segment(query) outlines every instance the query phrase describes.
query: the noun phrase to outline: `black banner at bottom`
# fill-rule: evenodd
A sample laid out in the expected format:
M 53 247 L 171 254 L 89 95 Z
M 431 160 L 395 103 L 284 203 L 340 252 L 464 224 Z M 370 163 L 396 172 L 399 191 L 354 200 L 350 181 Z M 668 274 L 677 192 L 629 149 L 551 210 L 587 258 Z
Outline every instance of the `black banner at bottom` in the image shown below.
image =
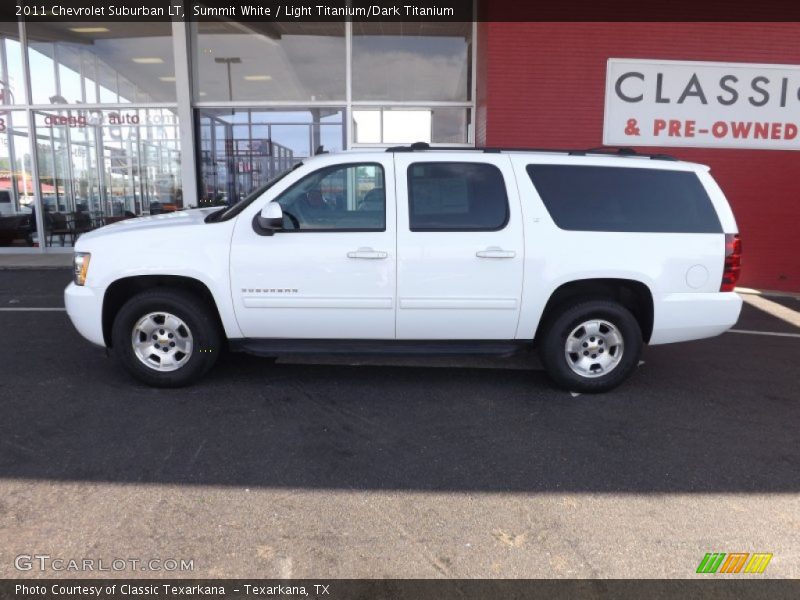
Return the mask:
M 454 580 L 373 579 L 240 580 L 233 579 L 203 580 L 48 579 L 0 580 L 0 600 L 176 600 L 187 599 L 232 600 L 236 599 L 321 600 L 495 600 L 519 600 L 537 598 L 648 599 L 729 599 L 734 600 L 800 598 L 800 580 L 761 580 L 719 577 L 693 580 L 589 580 Z

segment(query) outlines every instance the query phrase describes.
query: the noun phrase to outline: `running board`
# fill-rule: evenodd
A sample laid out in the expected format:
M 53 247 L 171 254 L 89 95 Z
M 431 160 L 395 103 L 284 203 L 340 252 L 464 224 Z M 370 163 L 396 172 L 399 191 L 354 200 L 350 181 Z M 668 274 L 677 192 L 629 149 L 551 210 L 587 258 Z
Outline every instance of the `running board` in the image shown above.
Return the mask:
M 510 356 L 532 348 L 532 342 L 520 341 L 452 340 L 440 341 L 412 340 L 335 340 L 317 339 L 313 340 L 297 339 L 231 339 L 228 344 L 232 351 L 267 357 L 289 354 L 367 354 L 390 355 L 483 355 Z

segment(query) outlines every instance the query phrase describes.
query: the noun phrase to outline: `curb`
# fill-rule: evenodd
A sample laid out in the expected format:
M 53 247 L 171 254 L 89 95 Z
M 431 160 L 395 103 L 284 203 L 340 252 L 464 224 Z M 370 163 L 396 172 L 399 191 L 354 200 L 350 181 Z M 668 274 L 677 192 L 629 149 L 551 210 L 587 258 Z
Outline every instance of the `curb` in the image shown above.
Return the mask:
M 68 270 L 72 268 L 67 265 L 10 265 L 8 266 L 0 265 L 0 271 L 11 271 L 34 270 Z

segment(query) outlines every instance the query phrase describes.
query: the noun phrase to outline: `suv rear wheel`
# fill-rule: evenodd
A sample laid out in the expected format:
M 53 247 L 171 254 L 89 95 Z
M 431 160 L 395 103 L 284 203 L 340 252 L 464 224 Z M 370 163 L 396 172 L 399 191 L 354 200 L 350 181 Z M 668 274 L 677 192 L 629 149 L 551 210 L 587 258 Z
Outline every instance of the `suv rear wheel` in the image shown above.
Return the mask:
M 549 376 L 560 386 L 572 392 L 593 393 L 604 392 L 615 388 L 631 375 L 636 368 L 643 348 L 641 329 L 636 319 L 627 308 L 611 300 L 588 300 L 566 307 L 551 320 L 546 327 L 539 347 L 541 359 Z
M 116 315 L 112 331 L 112 340 L 115 353 L 127 370 L 135 377 L 146 384 L 157 387 L 180 387 L 196 381 L 214 364 L 221 348 L 220 332 L 212 311 L 198 298 L 182 290 L 166 288 L 157 288 L 139 293 L 127 301 Z

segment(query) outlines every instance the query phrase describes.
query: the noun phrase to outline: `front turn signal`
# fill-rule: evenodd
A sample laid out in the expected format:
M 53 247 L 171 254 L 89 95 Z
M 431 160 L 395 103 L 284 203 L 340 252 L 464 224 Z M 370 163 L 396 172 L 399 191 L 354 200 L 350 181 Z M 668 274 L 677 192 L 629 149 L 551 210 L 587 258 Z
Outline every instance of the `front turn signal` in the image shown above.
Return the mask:
M 83 286 L 85 283 L 90 262 L 91 255 L 88 253 L 82 253 L 78 252 L 74 254 L 73 267 L 73 273 L 74 283 L 79 286 Z

